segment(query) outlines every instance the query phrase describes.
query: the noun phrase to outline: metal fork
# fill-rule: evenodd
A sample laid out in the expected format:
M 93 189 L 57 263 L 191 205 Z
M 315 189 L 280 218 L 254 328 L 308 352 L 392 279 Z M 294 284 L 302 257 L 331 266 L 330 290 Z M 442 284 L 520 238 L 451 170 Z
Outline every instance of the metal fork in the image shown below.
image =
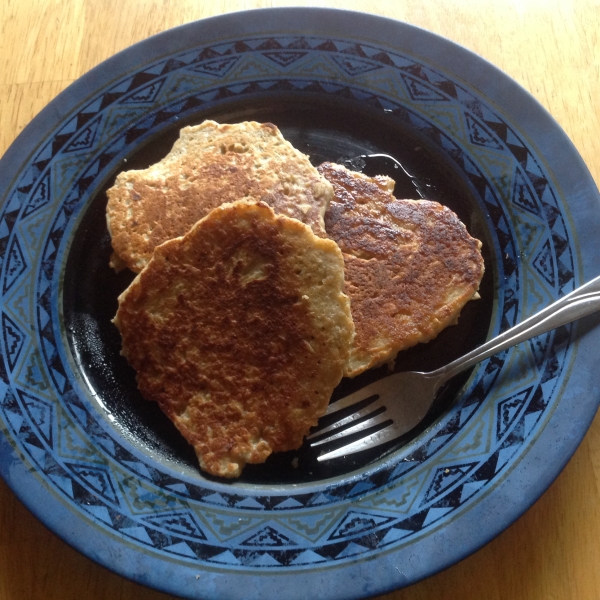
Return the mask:
M 439 369 L 429 372 L 401 372 L 377 381 L 331 404 L 325 414 L 329 416 L 374 396 L 373 401 L 367 406 L 311 434 L 307 439 L 313 440 L 310 445 L 315 446 L 327 443 L 383 425 L 378 431 L 319 456 L 318 460 L 323 461 L 370 449 L 397 438 L 413 429 L 422 421 L 430 409 L 441 386 L 451 378 L 481 361 L 522 342 L 600 310 L 600 277 L 597 277 L 542 310 L 460 358 Z

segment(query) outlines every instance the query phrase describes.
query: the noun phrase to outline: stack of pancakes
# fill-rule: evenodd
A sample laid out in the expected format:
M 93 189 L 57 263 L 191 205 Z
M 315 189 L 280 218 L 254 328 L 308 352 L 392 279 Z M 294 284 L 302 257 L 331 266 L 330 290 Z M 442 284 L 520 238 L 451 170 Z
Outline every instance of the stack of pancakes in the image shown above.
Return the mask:
M 292 147 L 274 125 L 249 122 L 224 126 L 208 120 L 199 126 L 185 128 L 170 154 L 150 169 L 121 173 L 108 194 L 107 219 L 114 251 L 111 263 L 116 269 L 126 266 L 139 274 L 120 298 L 115 323 L 122 334 L 124 356 L 136 370 L 138 385 L 145 398 L 156 401 L 195 449 L 201 468 L 214 475 L 237 478 L 245 464 L 262 462 L 273 452 L 295 449 L 325 410 L 332 392 L 343 376 L 352 377 L 372 367 L 393 362 L 398 351 L 433 338 L 445 327 L 455 322 L 464 304 L 475 296 L 484 270 L 479 241 L 472 238 L 454 213 L 434 201 L 397 200 L 392 194 L 394 182 L 386 177 L 370 178 L 328 162 L 315 169 L 307 157 Z

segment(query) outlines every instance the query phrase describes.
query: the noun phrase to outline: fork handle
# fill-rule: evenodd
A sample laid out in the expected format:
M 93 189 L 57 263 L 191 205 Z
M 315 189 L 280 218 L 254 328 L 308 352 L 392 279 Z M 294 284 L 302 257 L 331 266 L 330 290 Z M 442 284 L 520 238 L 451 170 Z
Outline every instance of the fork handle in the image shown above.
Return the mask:
M 506 339 L 512 338 L 518 332 L 527 330 L 535 324 L 540 322 L 552 314 L 559 308 L 570 303 L 574 300 L 588 295 L 595 292 L 600 292 L 600 275 L 586 283 L 534 314 L 484 344 L 473 352 L 483 351 L 489 347 L 495 346 Z
M 512 339 L 517 333 L 525 331 L 537 323 L 541 322 L 556 311 L 557 309 L 570 303 L 574 300 L 590 294 L 594 292 L 600 292 L 600 276 L 598 276 L 567 294 L 553 303 L 487 342 L 466 355 L 432 373 L 433 377 L 441 377 L 451 367 L 456 363 L 457 367 L 459 363 L 470 358 L 473 355 L 478 355 L 483 352 L 495 347 L 506 340 Z M 456 370 L 452 369 L 452 375 L 447 376 L 439 383 L 438 387 L 445 381 L 463 369 Z M 476 363 L 470 362 L 469 367 Z
M 600 310 L 600 292 L 585 293 L 581 295 L 582 288 L 593 289 L 589 286 L 581 286 L 583 287 L 557 301 L 530 318 L 458 359 L 441 368 L 427 374 L 431 378 L 440 378 L 436 388 L 455 375 L 485 359 L 522 342 Z

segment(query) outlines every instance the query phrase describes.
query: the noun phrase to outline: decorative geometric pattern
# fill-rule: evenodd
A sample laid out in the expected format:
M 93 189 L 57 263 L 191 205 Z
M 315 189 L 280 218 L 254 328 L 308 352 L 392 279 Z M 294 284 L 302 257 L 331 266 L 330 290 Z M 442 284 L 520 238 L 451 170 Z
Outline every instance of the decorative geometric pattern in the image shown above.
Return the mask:
M 510 431 L 522 408 L 526 405 L 533 388 L 529 388 L 515 395 L 502 400 L 498 405 L 497 426 L 497 439 L 500 440 L 506 432 Z
M 43 480 L 74 511 L 142 550 L 187 563 L 244 571 L 304 569 L 368 557 L 403 544 L 476 502 L 523 454 L 555 404 L 570 361 L 570 328 L 563 327 L 544 338 L 543 349 L 528 345 L 533 372 L 525 390 L 507 375 L 512 350 L 484 362 L 455 407 L 406 454 L 349 480 L 336 480 L 287 493 L 251 491 L 233 485 L 224 490 L 205 480 L 190 481 L 132 451 L 103 420 L 73 372 L 56 302 L 73 225 L 107 175 L 143 141 L 196 111 L 250 95 L 270 97 L 289 92 L 338 97 L 384 110 L 393 118 L 427 136 L 460 168 L 476 191 L 489 225 L 498 261 L 500 328 L 504 329 L 538 308 L 524 289 L 537 289 L 537 297 L 556 298 L 576 287 L 577 258 L 563 203 L 539 161 L 515 128 L 492 109 L 476 91 L 408 55 L 367 44 L 305 35 L 234 40 L 195 48 L 148 65 L 95 92 L 42 143 L 2 199 L 0 218 L 0 261 L 2 285 L 2 379 L 6 389 L 0 397 L 0 424 L 6 437 Z M 12 292 L 23 281 L 31 282 L 27 298 Z M 27 329 L 17 323 L 16 314 L 24 314 Z M 520 256 L 534 257 L 530 264 L 522 266 Z
M 4 339 L 5 355 L 8 365 L 9 370 L 12 371 L 20 355 L 25 339 L 25 335 L 19 328 L 14 321 L 9 318 L 6 314 L 2 314 L 2 334 Z
M 30 196 L 28 205 L 24 212 L 24 216 L 28 216 L 35 211 L 51 202 L 51 194 L 50 190 L 51 188 L 50 175 L 48 172 L 45 177 L 37 184 L 33 192 Z
M 240 543 L 243 546 L 280 547 L 285 546 L 291 546 L 296 545 L 293 541 L 270 526 L 267 526 L 257 533 Z
M 351 510 L 343 518 L 329 538 L 331 540 L 346 538 L 355 536 L 366 531 L 371 531 L 375 528 L 382 527 L 391 522 L 395 521 L 394 517 L 387 515 L 378 515 Z
M 3 292 L 6 293 L 13 287 L 20 277 L 27 269 L 27 264 L 18 238 L 13 238 L 8 253 L 5 270 L 5 276 L 3 284 Z

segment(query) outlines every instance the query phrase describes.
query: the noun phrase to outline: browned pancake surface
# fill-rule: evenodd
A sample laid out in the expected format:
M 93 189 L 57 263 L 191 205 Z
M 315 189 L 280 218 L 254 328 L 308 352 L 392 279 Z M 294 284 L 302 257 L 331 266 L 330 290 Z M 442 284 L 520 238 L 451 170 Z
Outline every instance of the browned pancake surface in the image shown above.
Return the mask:
M 206 121 L 197 126 L 183 128 L 171 152 L 161 161 L 147 169 L 127 171 L 119 174 L 113 187 L 108 190 L 107 221 L 114 251 L 111 265 L 116 268 L 126 266 L 138 273 L 150 259 L 154 248 L 167 240 L 183 235 L 200 219 L 221 204 L 249 197 L 263 200 L 278 213 L 295 218 L 310 225 L 315 233 L 324 237 L 323 216 L 332 195 L 331 186 L 320 176 L 307 157 L 285 140 L 276 126 L 268 123 L 245 122 L 238 124 L 218 124 L 213 121 Z
M 332 163 L 325 163 L 317 169 L 334 185 L 334 197 L 324 219 L 328 235 L 339 244 L 345 259 L 345 290 L 350 298 L 356 334 L 345 374 L 352 377 L 369 368 L 392 361 L 398 352 L 420 342 L 428 342 L 447 326 L 455 322 L 464 304 L 476 294 L 484 269 L 480 242 L 469 235 L 464 225 L 452 211 L 436 202 L 421 200 L 397 200 L 392 193 L 394 182 L 386 177 L 371 178 Z
M 315 236 L 309 227 L 296 220 L 277 215 L 263 203 L 238 202 L 215 209 L 184 236 L 157 247 L 153 259 L 121 296 L 115 322 L 122 334 L 123 354 L 136 370 L 139 388 L 146 399 L 155 400 L 194 448 L 202 468 L 212 474 L 227 477 L 237 477 L 246 463 L 263 462 L 271 452 L 290 450 L 299 447 L 309 429 L 325 411 L 332 391 L 341 379 L 354 331 L 348 299 L 343 293 L 343 257 L 333 241 Z

